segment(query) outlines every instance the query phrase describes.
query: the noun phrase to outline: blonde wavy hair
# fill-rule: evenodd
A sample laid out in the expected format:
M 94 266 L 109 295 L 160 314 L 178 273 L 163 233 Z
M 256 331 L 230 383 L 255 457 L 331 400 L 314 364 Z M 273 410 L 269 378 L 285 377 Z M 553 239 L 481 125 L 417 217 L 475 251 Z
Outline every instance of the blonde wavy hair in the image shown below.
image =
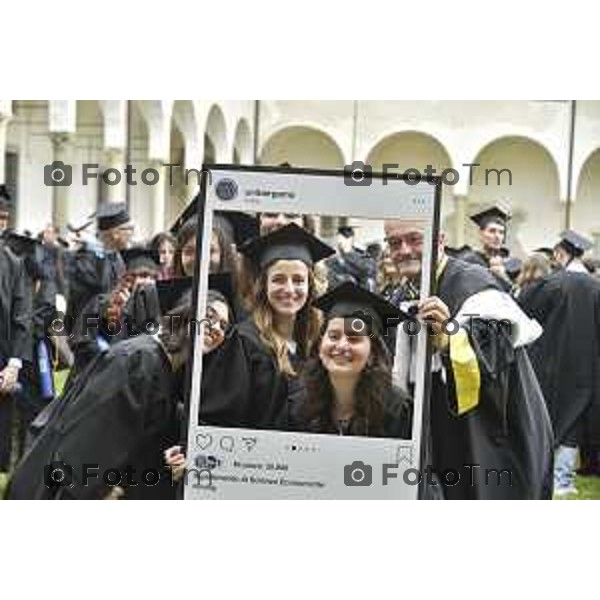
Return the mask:
M 524 262 L 523 267 L 518 279 L 517 284 L 521 287 L 540 279 L 547 275 L 551 272 L 551 263 L 547 256 L 542 253 L 534 252 L 528 256 Z
M 260 338 L 273 353 L 276 359 L 279 370 L 286 375 L 293 376 L 297 375 L 289 359 L 287 346 L 276 334 L 274 327 L 274 317 L 273 310 L 268 300 L 267 293 L 267 268 L 257 277 L 248 298 L 248 303 L 253 320 L 259 331 Z M 316 296 L 316 282 L 313 270 L 309 268 L 309 287 L 306 303 L 296 316 L 293 338 L 297 345 L 298 356 L 302 358 L 308 358 L 312 348 L 318 339 L 321 325 L 320 312 L 312 306 Z

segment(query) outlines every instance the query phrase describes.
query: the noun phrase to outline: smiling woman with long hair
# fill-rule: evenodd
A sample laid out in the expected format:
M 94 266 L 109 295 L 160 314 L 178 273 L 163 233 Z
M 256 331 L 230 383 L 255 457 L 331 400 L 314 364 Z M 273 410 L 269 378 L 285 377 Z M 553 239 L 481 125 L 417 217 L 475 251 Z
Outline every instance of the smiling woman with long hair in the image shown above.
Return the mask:
M 325 319 L 318 342 L 302 373 L 305 395 L 302 402 L 291 410 L 291 429 L 320 433 L 331 433 L 378 437 L 411 438 L 412 404 L 410 398 L 392 385 L 392 359 L 382 338 L 387 320 L 393 318 L 395 326 L 404 316 L 399 310 L 379 297 L 347 281 L 318 300 L 316 306 L 324 310 Z
M 319 331 L 318 311 L 314 310 L 315 287 L 313 270 L 316 262 L 332 254 L 334 250 L 295 224 L 290 224 L 267 235 L 256 238 L 239 249 L 253 266 L 254 283 L 248 303 L 251 314 L 245 321 L 235 326 L 203 375 L 203 396 L 200 403 L 200 421 L 212 425 L 255 428 L 286 428 L 288 404 L 299 393 L 297 377 L 298 369 L 306 359 Z

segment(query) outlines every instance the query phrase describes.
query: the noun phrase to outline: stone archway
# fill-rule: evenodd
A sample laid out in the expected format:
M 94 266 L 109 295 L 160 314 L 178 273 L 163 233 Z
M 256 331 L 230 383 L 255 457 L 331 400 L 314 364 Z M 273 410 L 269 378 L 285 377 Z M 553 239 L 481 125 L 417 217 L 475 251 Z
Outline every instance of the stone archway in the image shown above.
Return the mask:
M 538 142 L 530 138 L 518 136 L 506 136 L 492 141 L 483 147 L 472 162 L 482 165 L 473 169 L 473 184 L 468 188 L 469 214 L 495 203 L 500 203 L 511 210 L 512 218 L 508 231 L 507 242 L 514 254 L 525 254 L 535 247 L 548 245 L 560 231 L 563 225 L 564 206 L 560 201 L 560 189 L 558 168 L 550 152 Z M 467 230 L 467 242 L 477 243 L 478 235 L 475 225 L 469 223 Z

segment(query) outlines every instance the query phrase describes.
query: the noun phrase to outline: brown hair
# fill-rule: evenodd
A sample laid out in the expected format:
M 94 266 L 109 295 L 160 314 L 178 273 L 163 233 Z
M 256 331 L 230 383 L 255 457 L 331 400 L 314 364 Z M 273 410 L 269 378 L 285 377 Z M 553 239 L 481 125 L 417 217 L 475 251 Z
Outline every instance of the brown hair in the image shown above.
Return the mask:
M 248 301 L 253 320 L 259 331 L 260 338 L 273 353 L 276 359 L 279 370 L 286 375 L 297 375 L 290 362 L 286 345 L 282 343 L 275 334 L 274 327 L 273 311 L 267 297 L 267 276 L 268 268 L 266 268 L 255 279 Z M 294 340 L 297 344 L 298 357 L 304 358 L 308 356 L 319 334 L 320 322 L 319 312 L 312 305 L 315 299 L 315 280 L 313 271 L 309 267 L 309 285 L 308 296 L 305 304 L 296 316 L 294 331 Z
M 175 277 L 184 277 L 185 275 L 182 264 L 182 251 L 187 242 L 193 237 L 197 235 L 197 228 L 198 224 L 197 217 L 193 216 L 185 222 L 177 234 L 173 263 Z
M 547 256 L 543 253 L 535 252 L 528 256 L 528 257 L 524 262 L 522 270 L 517 283 L 521 287 L 542 278 L 551 272 L 551 263 Z
M 177 371 L 189 365 L 191 359 L 192 349 L 192 342 L 197 333 L 197 325 L 195 311 L 191 301 L 191 294 L 186 294 L 178 305 L 169 311 L 167 315 L 161 318 L 161 328 L 159 332 L 158 337 L 165 350 L 170 355 L 173 371 Z
M 383 436 L 384 432 L 384 403 L 392 388 L 392 364 L 390 355 L 380 335 L 376 335 L 371 338 L 371 350 L 368 362 L 361 374 L 354 394 L 353 413 L 350 434 L 355 435 Z M 310 424 L 317 423 L 317 430 L 322 433 L 336 433 L 337 429 L 333 416 L 335 401 L 335 393 L 328 373 L 319 356 L 319 348 L 327 327 L 327 322 L 322 327 L 318 342 L 314 349 L 302 372 L 302 378 L 306 391 L 306 401 L 300 410 L 300 418 Z

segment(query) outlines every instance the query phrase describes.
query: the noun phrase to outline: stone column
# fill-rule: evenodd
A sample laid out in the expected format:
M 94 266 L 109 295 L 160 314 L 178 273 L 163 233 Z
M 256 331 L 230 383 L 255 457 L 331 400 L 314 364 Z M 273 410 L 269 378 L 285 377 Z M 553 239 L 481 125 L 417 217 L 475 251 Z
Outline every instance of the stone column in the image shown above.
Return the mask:
M 110 169 L 114 169 L 119 172 L 121 179 L 119 184 L 114 185 L 108 184 L 103 180 L 103 184 L 105 191 L 105 198 L 107 202 L 124 202 L 126 198 L 126 175 L 124 172 L 124 150 L 121 148 L 106 148 L 104 154 L 103 167 L 104 165 L 103 173 L 109 181 L 116 181 L 117 176 L 116 173 L 105 173 Z M 135 180 L 137 174 L 133 176 Z
M 152 233 L 153 235 L 165 230 L 166 206 L 166 200 L 167 196 L 166 192 L 168 184 L 168 168 L 165 168 L 162 161 L 155 160 L 150 163 L 150 168 L 157 171 L 159 178 L 158 183 L 149 186 L 151 202 L 150 204 L 152 217 L 151 221 Z M 146 185 L 142 182 L 139 182 L 138 185 Z
M 183 188 L 182 189 L 184 195 L 186 199 L 186 204 L 189 204 L 194 197 L 199 193 L 200 189 L 200 183 L 202 175 L 201 172 L 201 168 L 197 168 L 200 173 L 193 171 L 187 174 L 187 179 L 185 169 L 183 170 L 182 179 Z
M 338 220 L 336 217 L 326 216 L 321 216 L 319 220 L 320 224 L 318 232 L 321 237 L 327 240 L 334 241 L 336 232 L 336 224 Z
M 454 214 L 455 224 L 454 236 L 455 234 L 454 246 L 458 248 L 465 244 L 465 235 L 467 219 L 467 212 L 468 206 L 467 197 L 463 195 L 456 195 L 454 198 Z
M 5 178 L 5 164 L 6 144 L 7 128 L 11 117 L 4 115 L 0 114 L 0 184 L 6 183 Z
M 68 219 L 69 197 L 70 182 L 69 185 L 56 185 L 52 186 L 52 215 L 53 225 L 61 229 L 65 227 Z M 53 148 L 53 162 L 61 162 L 69 167 L 67 154 L 70 137 L 68 133 L 64 132 L 52 132 L 50 136 Z M 66 168 L 64 171 L 57 169 L 54 179 L 59 183 L 68 181 L 70 174 Z

